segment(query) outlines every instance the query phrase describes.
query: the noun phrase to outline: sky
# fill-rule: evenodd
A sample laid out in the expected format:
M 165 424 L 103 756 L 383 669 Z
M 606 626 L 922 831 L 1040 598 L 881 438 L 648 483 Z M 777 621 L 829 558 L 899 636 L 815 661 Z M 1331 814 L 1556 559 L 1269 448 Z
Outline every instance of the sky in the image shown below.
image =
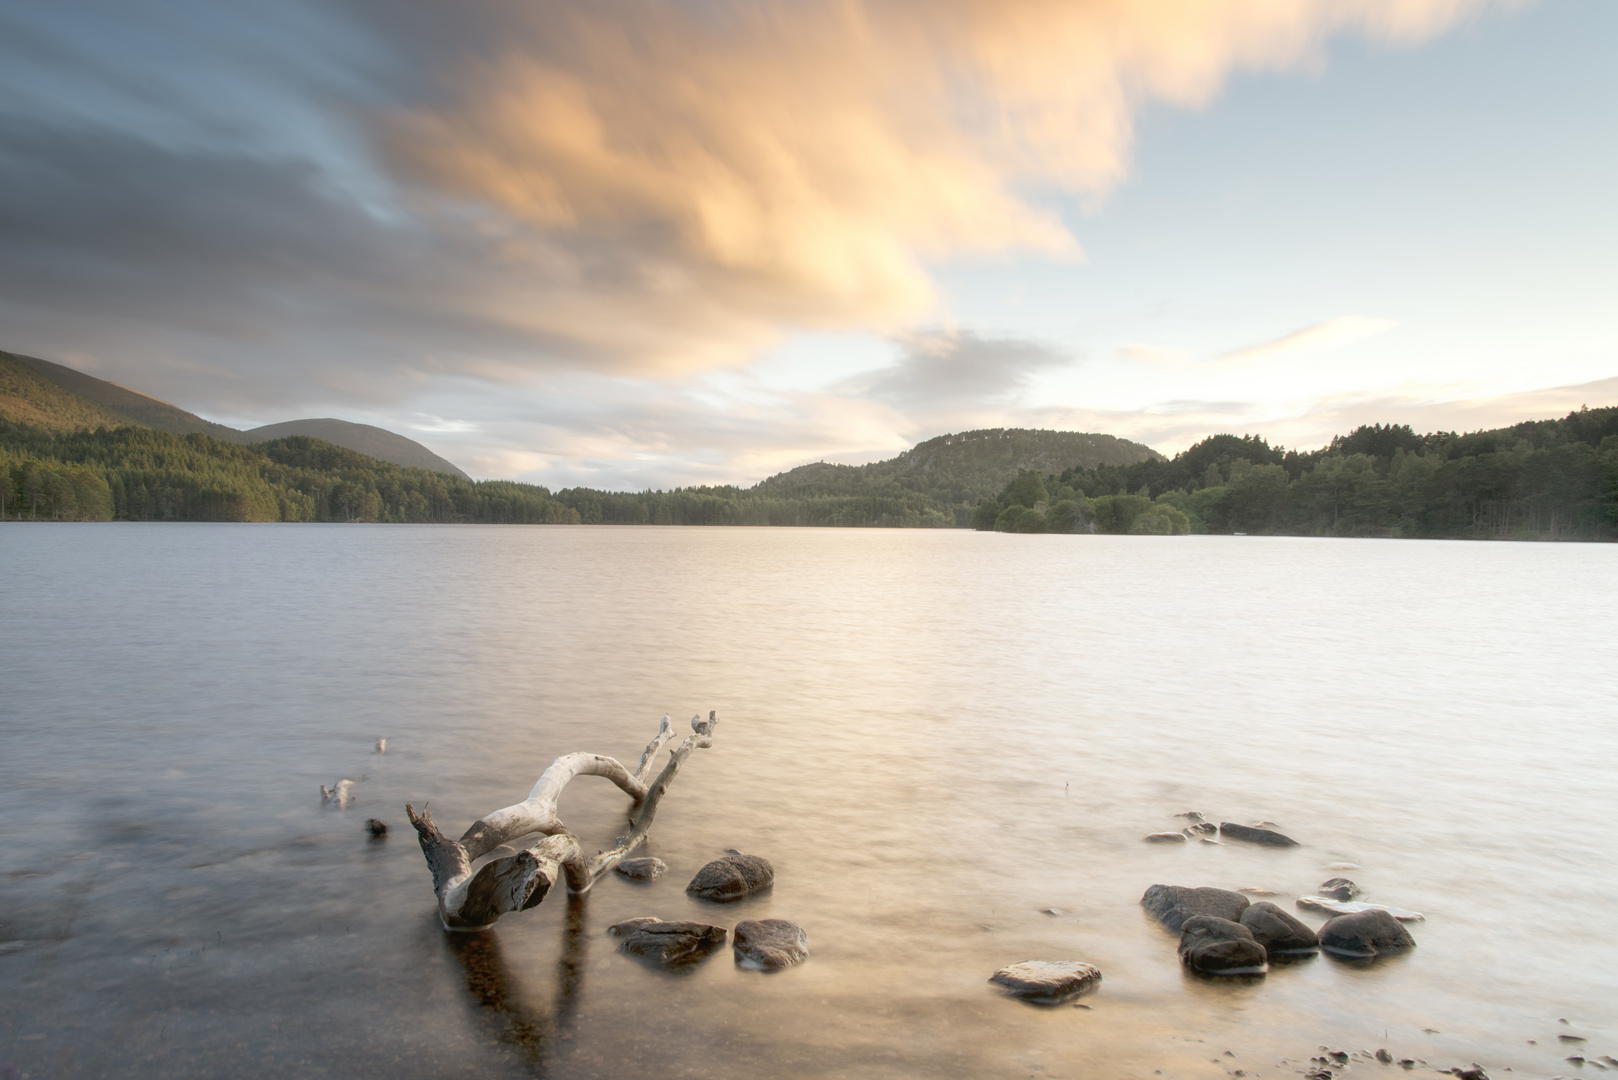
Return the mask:
M 272 6 L 233 0 L 0 0 L 0 348 L 59 361 L 237 427 L 332 415 L 414 437 L 476 476 L 620 489 L 753 481 L 808 461 L 871 462 L 942 433 L 1002 425 L 1107 432 L 1171 453 L 1221 431 L 1309 450 L 1364 422 L 1464 431 L 1618 402 L 1618 63 L 1618 6 L 1607 0 L 636 0 L 280 0 Z

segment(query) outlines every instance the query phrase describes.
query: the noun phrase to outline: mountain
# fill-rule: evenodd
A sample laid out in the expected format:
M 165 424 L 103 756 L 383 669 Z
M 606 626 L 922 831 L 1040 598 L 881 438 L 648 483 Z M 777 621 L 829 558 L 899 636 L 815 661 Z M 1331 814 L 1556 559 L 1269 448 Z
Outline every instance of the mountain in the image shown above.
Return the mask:
M 330 418 L 289 421 L 251 429 L 244 433 L 251 442 L 265 442 L 296 435 L 312 437 L 384 461 L 410 468 L 418 468 L 455 475 L 464 479 L 471 479 L 464 471 L 419 443 L 382 428 Z
M 167 402 L 43 359 L 5 352 L 2 356 L 25 367 L 81 399 L 121 418 L 121 422 L 156 428 L 176 434 L 203 433 L 226 442 L 242 444 L 248 441 L 243 433 L 235 429 L 211 422 Z
M 132 423 L 127 417 L 61 386 L 44 376 L 13 354 L 0 352 L 0 418 L 55 432 L 91 430 L 101 427 L 115 428 Z
M 1103 434 L 1027 429 L 982 429 L 934 437 L 890 459 L 860 466 L 813 463 L 768 478 L 749 490 L 758 494 L 784 496 L 827 495 L 848 496 L 898 489 L 917 493 L 946 504 L 974 504 L 979 499 L 992 496 L 1025 469 L 1034 469 L 1046 475 L 1072 468 L 1094 468 L 1104 465 L 1128 465 L 1163 457 L 1145 445 Z
M 212 422 L 162 400 L 40 358 L 0 351 L 0 418 L 56 432 L 116 428 L 133 424 L 181 435 L 199 432 L 229 444 L 246 445 L 297 435 L 311 436 L 392 464 L 435 471 L 467 479 L 467 473 L 415 441 L 380 428 L 333 419 L 300 420 L 265 426 L 246 432 Z

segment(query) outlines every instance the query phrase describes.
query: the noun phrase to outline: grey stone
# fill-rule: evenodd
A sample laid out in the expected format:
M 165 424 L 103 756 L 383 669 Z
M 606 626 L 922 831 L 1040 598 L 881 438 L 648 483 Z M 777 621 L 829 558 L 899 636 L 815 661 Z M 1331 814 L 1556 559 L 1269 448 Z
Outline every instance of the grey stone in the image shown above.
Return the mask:
M 615 924 L 609 928 L 609 934 L 624 939 L 619 946 L 622 951 L 673 967 L 698 961 L 725 942 L 727 931 L 722 927 L 683 921 L 667 922 L 654 917 L 640 917 Z
M 1185 818 L 1189 821 L 1197 823 L 1205 822 L 1206 818 L 1201 812 L 1193 811 L 1188 811 L 1174 815 L 1177 817 Z
M 702 898 L 722 902 L 737 900 L 767 888 L 773 884 L 773 867 L 765 858 L 751 855 L 731 854 L 712 861 L 700 869 L 687 887 L 687 891 Z
M 663 861 L 655 857 L 640 857 L 621 860 L 615 868 L 618 873 L 635 880 L 654 880 L 663 874 L 667 868 Z
M 1094 988 L 1102 979 L 1101 971 L 1092 964 L 1075 960 L 1065 961 L 1029 961 L 1011 965 L 994 973 L 988 981 L 1001 985 L 1015 995 L 1034 1002 L 1052 1004 L 1061 1002 Z
M 1266 901 L 1253 902 L 1242 912 L 1239 922 L 1250 930 L 1257 941 L 1271 954 L 1292 954 L 1313 953 L 1319 949 L 1319 937 L 1312 928 L 1276 905 Z
M 1356 913 L 1339 916 L 1330 920 L 1321 927 L 1319 934 L 1322 949 L 1339 956 L 1354 958 L 1374 957 L 1392 951 L 1406 950 L 1415 946 L 1415 941 L 1401 922 L 1385 910 L 1373 909 Z
M 1174 843 L 1183 844 L 1187 842 L 1187 837 L 1182 831 L 1152 833 L 1143 837 L 1144 841 L 1155 843 Z
M 1218 826 L 1210 822 L 1203 821 L 1199 821 L 1185 828 L 1184 832 L 1189 835 L 1204 836 L 1212 836 L 1218 834 Z
M 1199 914 L 1185 919 L 1178 954 L 1186 966 L 1199 973 L 1216 975 L 1261 974 L 1268 970 L 1268 954 L 1247 927 L 1231 920 Z
M 1252 843 L 1273 846 L 1298 846 L 1297 841 L 1271 829 L 1242 825 L 1235 823 L 1223 822 L 1218 826 L 1222 836 Z
M 1319 887 L 1319 894 L 1343 902 L 1353 901 L 1363 894 L 1361 889 L 1353 882 L 1348 879 L 1340 877 L 1334 877 L 1322 883 Z
M 1140 902 L 1146 910 L 1171 930 L 1179 931 L 1187 918 L 1198 915 L 1209 915 L 1237 922 L 1249 904 L 1248 899 L 1239 893 L 1210 887 L 1194 887 L 1154 884 L 1147 889 Z
M 808 957 L 807 936 L 804 928 L 793 922 L 782 919 L 744 920 L 736 925 L 733 932 L 733 945 L 738 965 L 767 970 L 776 970 L 801 962 Z

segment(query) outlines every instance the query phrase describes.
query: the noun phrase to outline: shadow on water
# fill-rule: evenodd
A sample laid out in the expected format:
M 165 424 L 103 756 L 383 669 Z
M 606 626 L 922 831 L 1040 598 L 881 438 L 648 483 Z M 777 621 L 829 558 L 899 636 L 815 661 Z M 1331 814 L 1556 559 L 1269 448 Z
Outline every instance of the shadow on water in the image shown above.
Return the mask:
M 511 974 L 503 957 L 498 935 L 492 931 L 470 934 L 445 934 L 446 946 L 463 968 L 468 991 L 481 1008 L 490 1011 L 501 1027 L 499 1039 L 517 1049 L 534 1077 L 548 1076 L 548 1065 L 557 1047 L 571 1036 L 577 1007 L 585 957 L 584 897 L 568 894 L 562 953 L 556 968 L 556 993 L 549 1009 L 536 1005 Z

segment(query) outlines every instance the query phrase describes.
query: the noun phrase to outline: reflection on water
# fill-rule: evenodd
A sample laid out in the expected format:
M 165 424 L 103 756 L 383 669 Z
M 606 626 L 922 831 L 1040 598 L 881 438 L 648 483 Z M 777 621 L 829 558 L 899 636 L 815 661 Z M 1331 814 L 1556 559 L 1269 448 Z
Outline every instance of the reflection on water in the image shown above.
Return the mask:
M 1298 1076 L 1322 1044 L 1342 1047 L 1534 1077 L 1569 1073 L 1568 1050 L 1618 1055 L 1618 945 L 1601 922 L 1618 882 L 1610 766 L 1618 750 L 1617 547 L 1594 546 L 1043 536 L 895 531 L 183 526 L 0 527 L 10 577 L 0 646 L 0 1065 L 34 1077 L 309 1077 L 1153 1077 Z M 647 849 L 670 866 L 658 883 L 607 880 L 572 904 L 560 892 L 482 935 L 445 935 L 402 804 L 428 802 L 447 833 L 523 796 L 552 757 L 575 749 L 635 757 L 666 710 L 684 718 L 711 708 L 725 721 L 670 788 Z M 1319 956 L 1245 981 L 1189 977 L 1138 898 L 1154 882 L 1273 890 L 1284 908 L 1334 875 L 1353 878 L 1373 900 L 1425 912 L 1410 955 L 1358 966 Z M 614 950 L 606 927 L 643 914 L 718 924 L 781 916 L 808 928 L 811 960 L 777 975 L 739 969 L 723 952 L 676 974 Z M 986 982 L 1000 966 L 1033 959 L 1095 962 L 1105 981 L 1076 1008 L 1029 1009 Z M 695 869 L 731 847 L 771 859 L 774 890 L 728 906 L 683 892 Z M 1141 843 L 1187 809 L 1238 822 L 1276 821 L 1301 847 Z M 603 780 L 581 777 L 563 798 L 562 815 L 593 851 L 622 831 L 623 796 Z M 354 779 L 351 808 L 321 804 L 319 785 Z M 381 841 L 365 836 L 369 816 L 397 826 Z
M 546 1060 L 555 1043 L 571 1032 L 585 958 L 584 897 L 571 895 L 565 899 L 566 913 L 562 955 L 556 966 L 556 992 L 550 1008 L 536 1007 L 510 973 L 503 957 L 498 935 L 493 932 L 445 934 L 445 944 L 464 968 L 467 990 L 482 1007 L 491 1011 L 500 1023 L 499 1039 L 517 1048 L 534 1076 L 546 1076 Z

